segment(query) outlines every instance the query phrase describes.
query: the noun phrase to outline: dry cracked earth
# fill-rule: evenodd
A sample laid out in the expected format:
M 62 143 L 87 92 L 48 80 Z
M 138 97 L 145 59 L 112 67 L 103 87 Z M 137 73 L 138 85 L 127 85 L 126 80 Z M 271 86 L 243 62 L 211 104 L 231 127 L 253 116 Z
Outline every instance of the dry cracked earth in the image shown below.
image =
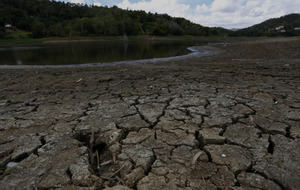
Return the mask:
M 0 190 L 36 189 L 42 190 L 59 189 L 82 190 L 95 189 L 118 190 L 174 190 L 178 189 L 193 190 L 230 190 L 295 190 L 300 188 L 300 38 L 292 38 L 250 42 L 233 43 L 226 46 L 214 45 L 224 50 L 220 54 L 211 56 L 161 63 L 107 67 L 62 69 L 0 70 Z

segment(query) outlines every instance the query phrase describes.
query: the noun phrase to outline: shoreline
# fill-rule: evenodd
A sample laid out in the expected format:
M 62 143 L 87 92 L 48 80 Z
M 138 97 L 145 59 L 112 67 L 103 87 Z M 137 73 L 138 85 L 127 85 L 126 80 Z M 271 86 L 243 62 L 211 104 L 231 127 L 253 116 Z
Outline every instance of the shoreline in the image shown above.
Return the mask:
M 81 37 L 69 39 L 67 38 L 50 38 L 30 39 L 32 38 L 26 39 L 0 39 L 0 48 L 4 47 L 27 46 L 48 44 L 63 43 L 89 42 L 98 41 L 122 41 L 124 40 L 123 36 L 100 36 L 98 37 Z M 260 40 L 263 39 L 267 39 L 267 37 L 237 37 L 209 36 L 167 36 L 163 37 L 157 36 L 128 36 L 128 40 L 149 40 L 158 41 L 181 40 L 191 40 L 209 42 L 222 42 L 226 41 L 233 42 L 244 41 L 256 39 Z M 280 38 L 284 38 L 282 37 L 277 37 Z
M 114 66 L 121 65 L 132 65 L 143 64 L 156 63 L 158 62 L 162 63 L 170 61 L 177 61 L 195 57 L 200 57 L 214 55 L 218 54 L 218 53 L 222 52 L 221 49 L 211 46 L 192 46 L 194 47 L 190 47 L 186 48 L 191 52 L 185 55 L 184 55 L 169 57 L 159 58 L 143 59 L 137 60 L 133 60 L 117 61 L 113 62 L 93 63 L 78 64 L 72 65 L 73 64 L 67 65 L 0 65 L 0 69 L 18 69 L 16 70 L 23 69 L 50 69 L 71 68 L 75 68 L 96 67 Z

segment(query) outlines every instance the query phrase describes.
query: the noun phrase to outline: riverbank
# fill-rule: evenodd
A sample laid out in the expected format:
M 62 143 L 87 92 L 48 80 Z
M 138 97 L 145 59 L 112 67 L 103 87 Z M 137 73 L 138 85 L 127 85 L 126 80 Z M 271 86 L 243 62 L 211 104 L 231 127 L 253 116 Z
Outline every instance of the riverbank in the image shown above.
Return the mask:
M 264 189 L 298 189 L 300 179 L 300 77 L 300 38 L 288 39 L 282 38 L 262 42 L 256 41 L 213 45 L 223 50 L 221 54 L 202 57 L 192 57 L 181 60 L 132 65 L 120 65 L 110 67 L 46 69 L 0 70 L 0 165 L 1 169 L 0 186 L 4 189 L 98 189 L 136 189 L 140 190 L 159 189 L 228 189 L 241 190 Z

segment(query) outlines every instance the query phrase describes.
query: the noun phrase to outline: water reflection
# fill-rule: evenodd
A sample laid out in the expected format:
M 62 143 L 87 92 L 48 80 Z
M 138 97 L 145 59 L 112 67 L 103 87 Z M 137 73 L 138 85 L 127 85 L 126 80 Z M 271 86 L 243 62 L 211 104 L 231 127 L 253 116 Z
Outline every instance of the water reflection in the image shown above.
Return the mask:
M 176 56 L 186 54 L 189 52 L 186 48 L 191 44 L 190 42 L 176 41 L 152 41 L 148 40 L 140 41 L 131 41 L 126 40 L 122 41 L 115 41 L 93 42 L 77 42 L 46 45 L 39 47 L 22 47 L 6 49 L 0 49 L 0 65 L 63 65 L 76 64 L 93 63 L 110 62 L 128 60 L 144 59 L 166 57 Z

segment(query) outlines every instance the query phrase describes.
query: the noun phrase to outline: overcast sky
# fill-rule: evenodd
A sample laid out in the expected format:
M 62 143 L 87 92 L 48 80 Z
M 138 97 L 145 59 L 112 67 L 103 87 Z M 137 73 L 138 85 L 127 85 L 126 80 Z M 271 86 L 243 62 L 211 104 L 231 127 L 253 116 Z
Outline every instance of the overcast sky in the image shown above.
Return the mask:
M 149 12 L 166 13 L 172 16 L 179 17 L 183 17 L 201 25 L 210 26 L 221 26 L 227 28 L 242 28 L 256 24 L 270 18 L 279 17 L 291 13 L 300 13 L 300 0 L 59 0 L 61 1 L 77 3 L 83 3 L 106 6 L 104 5 L 111 6 L 115 5 L 123 9 L 142 10 Z

